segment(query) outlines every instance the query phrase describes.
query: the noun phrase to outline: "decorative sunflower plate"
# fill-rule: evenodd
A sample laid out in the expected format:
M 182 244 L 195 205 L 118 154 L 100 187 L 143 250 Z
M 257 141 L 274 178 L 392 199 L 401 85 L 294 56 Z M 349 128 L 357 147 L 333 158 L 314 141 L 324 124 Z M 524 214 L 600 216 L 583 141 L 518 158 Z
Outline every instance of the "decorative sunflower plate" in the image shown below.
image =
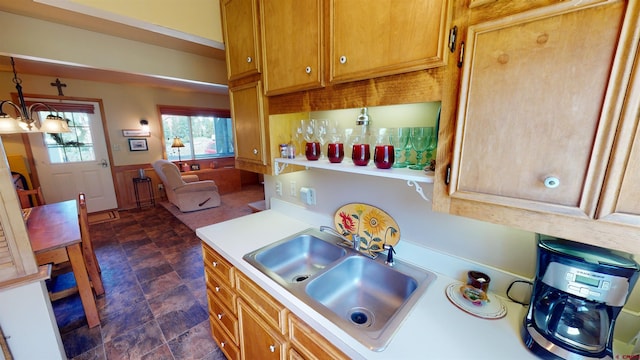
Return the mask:
M 384 251 L 383 246 L 385 243 L 392 246 L 396 246 L 400 239 L 400 234 L 399 227 L 395 220 L 388 214 L 382 210 L 374 206 L 360 203 L 349 203 L 339 208 L 335 213 L 334 220 L 337 231 L 349 237 L 357 233 L 361 238 L 360 249 L 372 253 Z

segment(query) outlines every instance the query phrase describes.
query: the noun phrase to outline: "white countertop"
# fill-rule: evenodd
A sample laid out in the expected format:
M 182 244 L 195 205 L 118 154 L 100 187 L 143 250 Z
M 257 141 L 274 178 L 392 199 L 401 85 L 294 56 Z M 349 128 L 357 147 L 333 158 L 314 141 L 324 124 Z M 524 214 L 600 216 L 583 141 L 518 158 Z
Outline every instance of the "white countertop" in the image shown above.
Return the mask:
M 500 297 L 507 308 L 507 316 L 501 319 L 493 320 L 479 318 L 462 311 L 452 304 L 445 295 L 446 286 L 457 280 L 442 274 L 437 267 L 426 269 L 435 273 L 437 278 L 420 298 L 392 338 L 386 349 L 378 353 L 370 350 L 241 258 L 244 254 L 308 228 L 331 224 L 326 219 L 313 217 L 297 212 L 294 218 L 286 207 L 279 208 L 272 203 L 272 209 L 197 229 L 196 234 L 206 243 L 217 251 L 238 269 L 262 287 L 297 316 L 306 322 L 350 357 L 358 359 L 516 359 L 537 359 L 525 347 L 520 336 L 520 328 L 527 308 Z M 433 264 L 447 263 L 447 259 L 434 259 Z M 412 256 L 421 256 L 412 249 Z M 404 261 L 399 251 L 397 258 Z M 435 257 L 433 253 L 424 255 Z

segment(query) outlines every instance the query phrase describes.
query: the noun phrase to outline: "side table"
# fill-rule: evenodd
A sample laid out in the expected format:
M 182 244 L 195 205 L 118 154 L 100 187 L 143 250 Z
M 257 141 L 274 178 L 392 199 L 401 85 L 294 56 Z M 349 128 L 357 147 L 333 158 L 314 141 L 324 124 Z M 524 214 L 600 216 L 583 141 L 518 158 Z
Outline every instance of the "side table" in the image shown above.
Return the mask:
M 146 203 L 143 205 L 155 206 L 155 199 L 154 197 L 152 181 L 150 177 L 146 177 L 142 178 L 137 177 L 133 178 L 134 190 L 137 208 L 142 208 L 142 205 L 140 197 L 140 191 L 138 187 L 146 185 L 148 193 L 148 199 L 144 201 Z

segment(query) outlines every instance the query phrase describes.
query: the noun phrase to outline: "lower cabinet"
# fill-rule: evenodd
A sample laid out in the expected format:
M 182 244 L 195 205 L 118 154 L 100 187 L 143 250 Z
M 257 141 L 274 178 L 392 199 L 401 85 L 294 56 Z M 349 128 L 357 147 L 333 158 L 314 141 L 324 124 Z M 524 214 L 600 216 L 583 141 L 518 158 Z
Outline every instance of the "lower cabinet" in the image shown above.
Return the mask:
M 349 359 L 349 358 L 300 319 L 289 313 L 289 337 L 291 346 L 290 353 L 290 359 L 340 359 Z
M 238 302 L 238 315 L 241 326 L 240 346 L 241 356 L 242 359 L 250 359 L 281 360 L 285 359 L 287 346 L 287 342 L 281 334 L 270 326 L 250 305 L 249 305 L 241 299 Z
M 350 359 L 348 357 L 286 308 L 243 274 L 235 269 L 229 262 L 203 242 L 203 254 L 207 287 L 210 323 L 213 337 L 220 348 L 228 359 Z

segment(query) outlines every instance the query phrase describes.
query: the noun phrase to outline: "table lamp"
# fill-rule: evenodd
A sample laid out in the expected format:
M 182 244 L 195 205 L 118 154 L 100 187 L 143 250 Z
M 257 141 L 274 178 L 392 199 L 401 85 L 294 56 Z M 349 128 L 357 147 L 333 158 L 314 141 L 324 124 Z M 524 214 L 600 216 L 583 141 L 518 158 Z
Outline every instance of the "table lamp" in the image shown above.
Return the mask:
M 171 146 L 173 148 L 177 148 L 179 158 L 178 167 L 182 173 L 182 167 L 180 153 L 180 148 L 185 146 L 179 137 L 175 136 L 177 137 L 174 137 L 173 142 Z

